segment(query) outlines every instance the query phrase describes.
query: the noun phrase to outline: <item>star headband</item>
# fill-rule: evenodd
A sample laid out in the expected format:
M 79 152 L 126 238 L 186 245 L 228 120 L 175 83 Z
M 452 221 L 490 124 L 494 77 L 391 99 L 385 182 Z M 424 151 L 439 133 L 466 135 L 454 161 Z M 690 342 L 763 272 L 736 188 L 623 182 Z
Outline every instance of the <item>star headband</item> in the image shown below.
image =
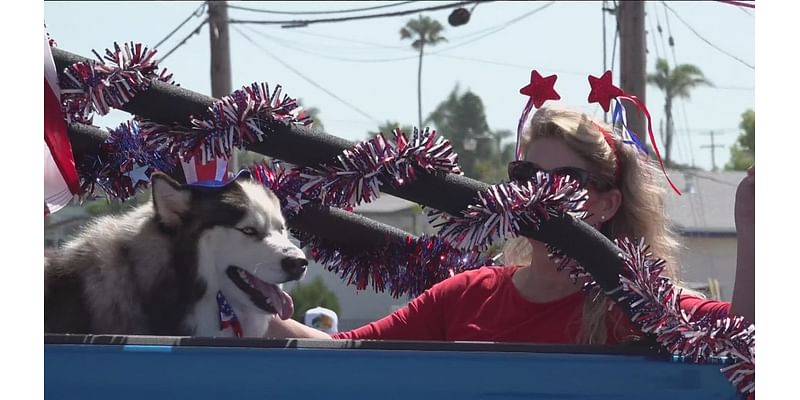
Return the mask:
M 612 114 L 612 126 L 622 125 L 622 143 L 636 146 L 642 153 L 648 154 L 647 148 L 643 145 L 634 132 L 627 127 L 626 114 L 622 100 L 626 100 L 634 104 L 646 117 L 648 131 L 651 143 L 665 177 L 672 188 L 679 196 L 681 193 L 668 176 L 656 142 L 652 127 L 651 116 L 645 105 L 638 97 L 628 94 L 612 83 L 612 74 L 610 70 L 599 77 L 589 75 L 588 79 L 591 90 L 588 97 L 589 103 L 599 103 L 605 112 L 609 111 L 612 99 L 615 105 Z M 553 89 L 558 75 L 543 77 L 537 71 L 532 70 L 529 85 L 520 89 L 521 94 L 528 96 L 528 100 L 520 118 L 517 129 L 517 139 L 515 154 L 517 160 L 522 159 L 521 138 L 524 125 L 532 109 L 539 108 L 548 100 L 558 100 L 562 97 Z M 610 133 L 600 129 L 616 157 L 616 166 L 615 175 L 620 175 L 617 150 Z

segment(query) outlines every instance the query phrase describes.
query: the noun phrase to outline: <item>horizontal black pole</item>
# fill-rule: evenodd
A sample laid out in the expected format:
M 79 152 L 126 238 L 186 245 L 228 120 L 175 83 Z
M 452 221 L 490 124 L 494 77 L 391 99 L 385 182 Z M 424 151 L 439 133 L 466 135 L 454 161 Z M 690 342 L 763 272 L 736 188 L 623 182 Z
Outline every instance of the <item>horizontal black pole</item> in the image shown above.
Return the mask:
M 604 290 L 611 291 L 619 286 L 619 275 L 622 265 L 618 247 L 610 240 L 585 223 L 570 216 L 566 215 L 558 218 L 551 218 L 543 223 L 540 230 L 523 229 L 524 235 L 556 246 L 578 262 L 591 274 Z M 276 124 L 276 132 L 267 136 L 263 142 L 248 146 L 248 149 L 300 166 L 313 166 L 332 159 L 346 149 L 352 147 L 352 142 L 308 128 Z M 387 183 L 380 187 L 383 192 L 456 215 L 477 199 L 477 193 L 488 188 L 487 184 L 464 176 L 449 174 L 429 174 L 419 171 L 418 179 L 398 188 L 393 187 Z M 177 123 L 186 124 L 191 114 L 198 115 L 204 112 L 215 99 L 185 89 L 155 80 L 149 90 L 139 94 L 121 109 L 125 111 L 165 124 Z M 351 236 L 345 239 L 352 244 L 366 243 L 371 230 L 328 226 L 333 221 L 310 218 L 304 230 L 314 234 L 313 225 L 321 225 L 320 229 L 330 229 L 330 235 L 319 235 L 325 238 L 341 242 L 344 231 Z M 53 54 L 58 69 L 62 69 L 85 58 L 57 49 Z M 331 210 L 328 215 L 337 215 L 341 211 Z M 79 132 L 71 130 L 71 134 Z
M 360 215 L 335 208 L 312 204 L 303 208 L 299 213 L 288 220 L 290 228 L 313 234 L 342 245 L 351 246 L 375 247 L 390 242 L 400 243 L 408 237 L 413 235 L 397 228 L 370 219 Z M 89 157 L 96 156 L 102 144 L 108 135 L 107 131 L 94 127 L 76 123 L 69 126 L 69 134 L 74 153 L 80 157 Z M 175 179 L 185 182 L 182 172 L 179 167 L 168 173 Z

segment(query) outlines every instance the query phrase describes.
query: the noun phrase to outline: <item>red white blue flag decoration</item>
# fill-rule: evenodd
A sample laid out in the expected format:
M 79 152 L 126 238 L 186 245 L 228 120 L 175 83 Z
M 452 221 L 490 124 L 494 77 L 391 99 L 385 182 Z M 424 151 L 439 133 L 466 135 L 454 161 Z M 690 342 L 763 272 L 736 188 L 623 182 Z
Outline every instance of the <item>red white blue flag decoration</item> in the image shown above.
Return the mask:
M 243 335 L 241 324 L 234 311 L 220 290 L 218 291 L 216 297 L 218 305 L 220 324 L 220 330 L 231 328 L 235 337 L 242 337 Z
M 44 42 L 44 140 L 43 144 L 44 154 L 44 210 L 45 214 L 56 212 L 68 204 L 74 196 L 80 193 L 80 185 L 70 142 L 68 137 L 64 114 L 61 109 L 61 93 L 58 81 L 58 76 L 52 54 L 50 40 L 45 33 Z
M 645 116 L 647 121 L 647 125 L 650 141 L 665 177 L 672 188 L 679 196 L 681 193 L 668 176 L 656 142 L 652 127 L 652 122 L 650 114 L 645 105 L 638 97 L 626 93 L 620 88 L 612 84 L 612 72 L 609 70 L 599 77 L 589 75 L 588 78 L 591 89 L 588 98 L 589 103 L 597 103 L 602 107 L 605 112 L 608 112 L 611 100 L 615 100 L 619 108 L 623 99 L 632 102 Z M 628 132 L 630 141 L 635 143 L 639 140 L 626 128 L 624 118 L 617 117 L 617 121 L 623 123 L 623 133 Z M 620 109 L 619 113 L 624 116 L 624 109 Z M 615 108 L 615 116 L 618 112 Z M 639 142 L 640 147 L 644 148 Z
M 558 100 L 562 97 L 555 91 L 554 86 L 557 79 L 557 75 L 551 75 L 543 78 L 536 70 L 532 70 L 530 78 L 530 83 L 526 86 L 520 89 L 520 93 L 529 97 L 529 98 L 519 120 L 517 130 L 517 142 L 515 152 L 516 160 L 521 160 L 523 156 L 521 153 L 521 137 L 525 123 L 531 111 L 534 107 L 538 109 L 548 100 Z

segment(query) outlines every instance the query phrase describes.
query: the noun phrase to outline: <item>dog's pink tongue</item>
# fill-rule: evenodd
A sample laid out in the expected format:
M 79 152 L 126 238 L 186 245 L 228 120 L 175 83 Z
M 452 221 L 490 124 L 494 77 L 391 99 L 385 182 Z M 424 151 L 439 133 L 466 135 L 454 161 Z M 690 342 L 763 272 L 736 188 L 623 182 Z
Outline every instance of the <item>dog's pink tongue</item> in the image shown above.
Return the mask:
M 277 312 L 279 317 L 284 320 L 288 319 L 293 315 L 294 309 L 293 301 L 289 294 L 282 290 L 276 285 L 264 282 L 258 279 L 254 279 L 254 286 L 271 301 L 270 302 Z

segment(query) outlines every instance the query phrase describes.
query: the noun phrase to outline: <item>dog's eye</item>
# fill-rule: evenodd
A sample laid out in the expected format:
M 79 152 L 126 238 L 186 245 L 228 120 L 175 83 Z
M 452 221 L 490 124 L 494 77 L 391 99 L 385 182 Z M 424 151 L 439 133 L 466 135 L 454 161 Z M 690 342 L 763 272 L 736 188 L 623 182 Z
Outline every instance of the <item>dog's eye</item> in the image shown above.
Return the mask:
M 243 234 L 250 236 L 255 236 L 258 234 L 257 230 L 251 227 L 247 227 L 239 229 Z

